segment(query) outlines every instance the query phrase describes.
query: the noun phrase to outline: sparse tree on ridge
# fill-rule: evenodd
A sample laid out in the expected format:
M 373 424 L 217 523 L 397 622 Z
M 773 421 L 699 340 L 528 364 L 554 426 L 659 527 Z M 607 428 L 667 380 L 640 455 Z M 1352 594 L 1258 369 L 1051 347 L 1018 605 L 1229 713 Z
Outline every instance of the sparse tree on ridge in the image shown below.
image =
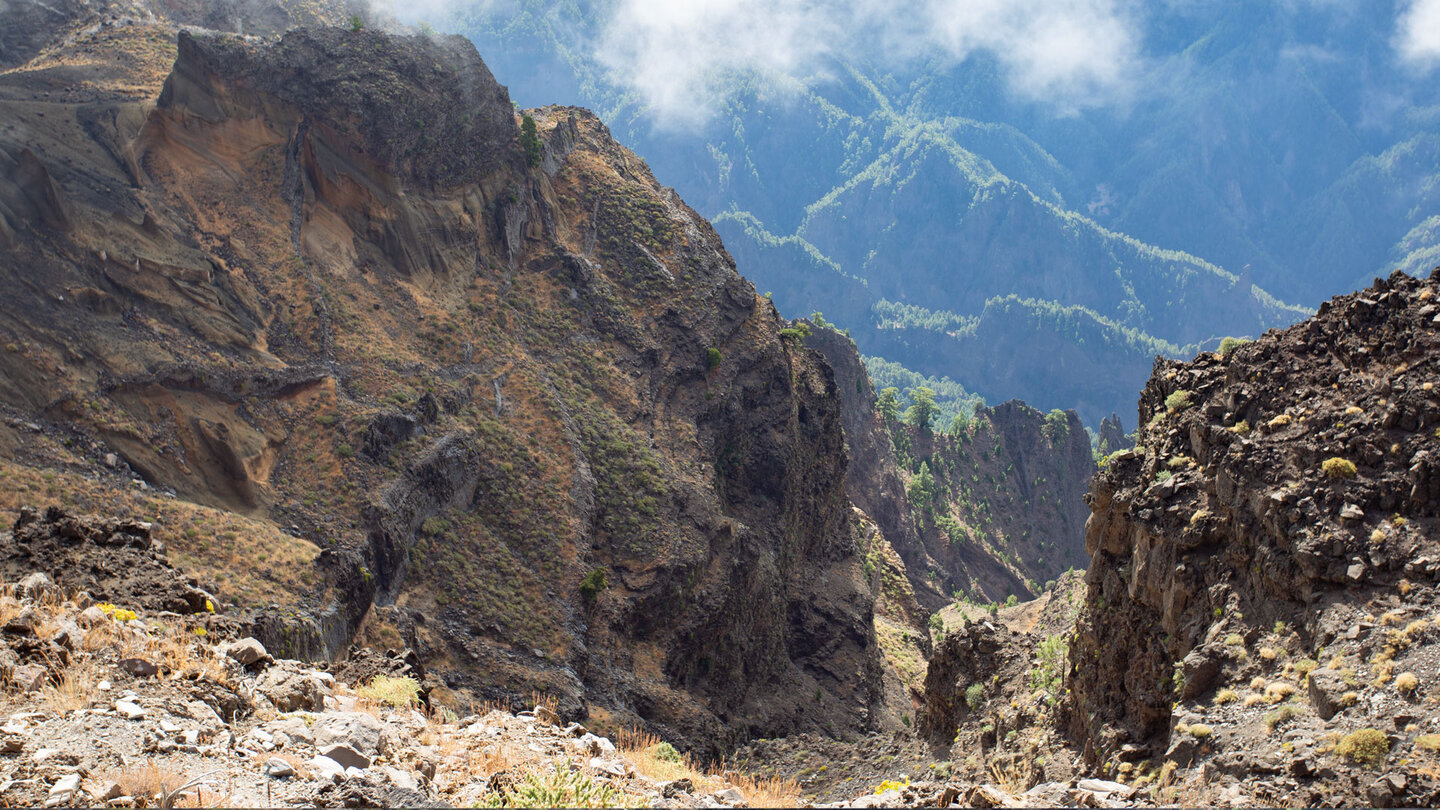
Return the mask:
M 928 433 L 931 429 L 931 424 L 938 413 L 938 407 L 935 402 L 936 392 L 924 385 L 907 390 L 907 395 L 912 403 L 905 413 L 905 422 Z

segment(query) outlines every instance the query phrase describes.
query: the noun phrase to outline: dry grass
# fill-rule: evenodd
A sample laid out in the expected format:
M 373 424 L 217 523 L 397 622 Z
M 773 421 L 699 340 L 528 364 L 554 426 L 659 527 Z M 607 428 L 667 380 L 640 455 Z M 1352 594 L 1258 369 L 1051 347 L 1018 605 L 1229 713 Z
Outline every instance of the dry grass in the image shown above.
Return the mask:
M 1395 686 L 1397 690 L 1403 694 L 1408 695 L 1414 692 L 1419 685 L 1419 680 L 1416 674 L 1412 672 L 1401 672 L 1395 679 Z
M 138 807 L 190 807 L 197 808 L 222 807 L 232 805 L 232 792 L 221 792 L 217 773 L 194 777 L 188 777 L 170 770 L 152 759 L 143 764 L 109 772 L 101 776 L 101 782 L 116 781 L 126 795 L 136 798 Z
M 1297 689 L 1294 685 L 1288 682 L 1279 681 L 1270 684 L 1265 688 L 1263 698 L 1266 703 L 1273 704 L 1279 703 L 1296 693 Z
M 616 734 L 616 746 L 631 763 L 637 773 L 659 781 L 688 778 L 695 784 L 697 793 L 719 791 L 732 784 L 744 794 L 749 805 L 759 807 L 787 808 L 797 806 L 801 797 L 801 788 L 794 780 L 746 773 L 727 769 L 723 761 L 711 767 L 703 766 L 686 753 L 677 763 L 659 754 L 660 737 L 649 733 L 633 729 Z
M 41 705 L 48 711 L 55 714 L 65 714 L 80 709 L 87 708 L 100 693 L 97 686 L 102 678 L 98 668 L 91 660 L 74 661 L 59 674 L 59 684 L 47 685 L 40 693 Z
M 999 788 L 1012 795 L 1017 795 L 1026 791 L 1028 787 L 1026 775 L 1021 770 L 1013 761 L 1007 765 L 1002 765 L 997 760 L 989 764 L 988 772 L 993 783 Z

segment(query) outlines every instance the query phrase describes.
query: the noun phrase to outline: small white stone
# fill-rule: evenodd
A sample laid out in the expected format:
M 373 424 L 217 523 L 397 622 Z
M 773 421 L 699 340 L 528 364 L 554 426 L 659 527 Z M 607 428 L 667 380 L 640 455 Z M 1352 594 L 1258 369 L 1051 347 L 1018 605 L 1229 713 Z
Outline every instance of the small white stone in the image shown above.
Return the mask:
M 345 769 L 339 763 L 328 757 L 317 755 L 307 762 L 311 768 L 322 781 L 327 781 L 338 783 L 345 779 Z
M 129 700 L 122 699 L 115 703 L 115 707 L 116 711 L 129 720 L 137 720 L 146 716 L 146 710 L 137 704 Z
M 50 790 L 45 803 L 46 808 L 71 804 L 73 797 L 80 785 L 80 775 L 72 773 L 65 776 L 58 780 Z
M 97 690 L 104 692 L 113 690 L 113 684 L 108 680 L 101 680 L 97 685 Z
M 281 779 L 285 779 L 294 776 L 294 768 L 286 761 L 279 758 L 271 758 L 267 762 L 264 768 L 265 775 L 272 778 Z

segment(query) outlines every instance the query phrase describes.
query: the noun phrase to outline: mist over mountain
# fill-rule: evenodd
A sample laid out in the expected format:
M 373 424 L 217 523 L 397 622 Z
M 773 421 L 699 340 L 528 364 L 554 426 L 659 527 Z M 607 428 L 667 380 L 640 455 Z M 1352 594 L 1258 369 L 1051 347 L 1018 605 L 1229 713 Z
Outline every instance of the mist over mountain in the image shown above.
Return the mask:
M 1017 395 L 1042 407 L 1077 407 L 1088 424 L 1113 411 L 1128 415 L 1155 354 L 1178 356 L 1299 320 L 1322 299 L 1392 270 L 1426 271 L 1440 254 L 1440 94 L 1436 88 L 1435 2 L 1131 3 L 1084 0 L 1012 3 L 923 2 L 900 14 L 870 2 L 661 4 L 642 2 L 553 3 L 497 0 L 428 7 L 407 16 L 472 37 L 520 104 L 563 101 L 590 105 L 656 172 L 714 221 L 742 270 L 790 316 L 818 310 L 852 333 L 862 350 L 933 376 L 949 376 L 992 402 Z

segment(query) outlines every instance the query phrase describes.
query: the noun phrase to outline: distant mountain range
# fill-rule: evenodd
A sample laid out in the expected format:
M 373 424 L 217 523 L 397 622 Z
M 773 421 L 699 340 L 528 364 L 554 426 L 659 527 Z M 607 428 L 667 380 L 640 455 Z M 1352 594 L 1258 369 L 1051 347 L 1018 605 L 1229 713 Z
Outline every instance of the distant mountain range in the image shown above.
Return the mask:
M 1133 420 L 1135 398 L 1156 354 L 1182 356 L 1301 319 L 1319 301 L 1397 267 L 1414 273 L 1440 261 L 1440 84 L 1396 53 L 1396 22 L 1404 7 L 1395 3 L 1154 4 L 1132 21 L 1144 78 L 1124 78 L 1114 96 L 1068 109 L 1017 91 L 1004 53 L 977 47 L 958 58 L 887 59 L 882 52 L 820 53 L 789 70 L 722 63 L 705 77 L 706 94 L 677 125 L 675 99 L 657 100 L 605 51 L 633 2 L 566 3 L 504 2 L 470 8 L 433 23 L 468 35 L 520 104 L 573 103 L 593 108 L 654 170 L 715 223 L 742 270 L 791 317 L 818 311 L 851 333 L 864 354 L 885 358 L 927 376 L 948 377 L 992 402 L 1018 396 L 1042 408 L 1076 408 L 1090 425 L 1113 410 Z

